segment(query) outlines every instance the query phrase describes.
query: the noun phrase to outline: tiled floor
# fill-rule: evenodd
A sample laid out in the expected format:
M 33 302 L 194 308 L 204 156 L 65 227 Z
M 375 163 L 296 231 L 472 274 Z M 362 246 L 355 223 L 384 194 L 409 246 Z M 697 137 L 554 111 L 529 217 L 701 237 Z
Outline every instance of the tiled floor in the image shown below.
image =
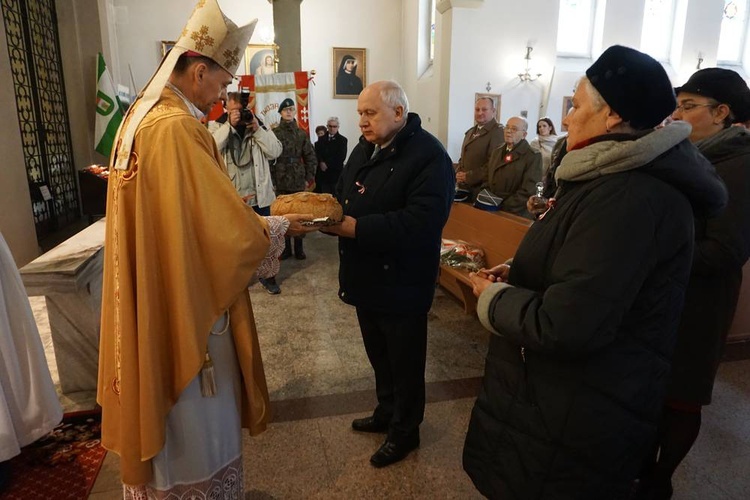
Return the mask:
M 257 283 L 251 290 L 275 418 L 268 431 L 255 438 L 244 436 L 246 499 L 319 498 L 481 498 L 461 469 L 461 451 L 469 414 L 482 372 L 487 335 L 476 318 L 464 315 L 458 303 L 439 290 L 430 317 L 427 369 L 428 401 L 420 449 L 399 464 L 383 469 L 373 469 L 367 462 L 383 437 L 351 432 L 350 419 L 369 413 L 374 403 L 374 382 L 361 341 L 353 309 L 337 300 L 337 259 L 334 239 L 317 233 L 306 238 L 307 261 L 285 260 L 279 278 L 283 294 L 271 297 Z M 744 499 L 750 497 L 750 360 L 722 363 L 714 394 L 714 404 L 705 408 L 701 436 L 675 478 L 675 499 Z M 112 499 L 121 498 L 117 456 L 109 452 L 90 499 Z M 67 410 L 93 406 L 93 394 L 76 394 L 62 397 Z M 43 300 L 32 299 L 46 345 L 50 343 Z

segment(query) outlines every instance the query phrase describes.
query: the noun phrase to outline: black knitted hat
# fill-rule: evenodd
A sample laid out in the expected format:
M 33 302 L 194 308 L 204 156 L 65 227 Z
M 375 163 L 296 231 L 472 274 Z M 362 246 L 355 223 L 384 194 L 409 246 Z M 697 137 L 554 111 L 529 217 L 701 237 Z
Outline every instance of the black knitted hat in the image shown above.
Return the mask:
M 721 103 L 728 105 L 738 122 L 744 122 L 750 120 L 750 89 L 744 79 L 736 72 L 728 69 L 718 68 L 705 68 L 694 73 L 684 85 L 675 89 L 676 94 L 682 92 L 695 94 L 711 98 Z
M 586 75 L 593 86 L 601 95 L 607 104 L 635 129 L 643 130 L 655 127 L 674 111 L 676 104 L 674 93 L 670 80 L 661 64 L 650 56 L 628 47 L 615 45 L 607 48 L 586 72 Z
M 288 107 L 294 107 L 295 105 L 294 101 L 290 98 L 285 98 L 280 104 L 278 110 L 279 114 L 284 109 Z

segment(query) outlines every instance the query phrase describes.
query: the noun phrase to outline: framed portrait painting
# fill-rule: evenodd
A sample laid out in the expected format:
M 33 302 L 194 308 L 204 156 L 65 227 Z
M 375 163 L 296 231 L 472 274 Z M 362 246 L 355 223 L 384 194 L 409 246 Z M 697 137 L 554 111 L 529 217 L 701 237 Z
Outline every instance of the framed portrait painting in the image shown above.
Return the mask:
M 573 96 L 564 96 L 563 101 L 561 121 L 561 131 L 566 132 L 567 128 L 563 123 L 562 125 L 562 120 L 566 117 L 570 110 L 573 106 L 573 101 L 572 103 Z
M 475 97 L 474 102 L 481 98 L 487 98 L 491 100 L 494 106 L 495 112 L 493 117 L 499 124 L 500 122 L 501 95 L 502 94 L 479 93 L 475 93 Z
M 367 84 L 367 76 L 366 48 L 351 48 L 333 47 L 333 97 L 344 99 L 356 99 L 362 90 Z
M 163 41 L 162 39 L 161 44 L 161 53 L 162 59 L 166 54 L 166 53 L 174 47 L 175 43 L 175 41 Z
M 274 44 L 267 45 L 249 44 L 245 51 L 245 74 L 250 75 L 259 76 L 273 74 L 277 72 L 277 66 L 278 62 L 277 53 L 278 46 Z

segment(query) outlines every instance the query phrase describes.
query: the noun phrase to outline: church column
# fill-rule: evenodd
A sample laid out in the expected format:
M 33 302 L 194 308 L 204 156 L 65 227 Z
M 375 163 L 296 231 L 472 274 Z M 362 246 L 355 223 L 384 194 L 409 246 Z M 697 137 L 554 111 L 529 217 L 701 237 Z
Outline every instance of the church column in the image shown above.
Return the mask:
M 275 42 L 278 46 L 278 55 L 279 59 L 278 68 L 278 72 L 292 72 L 301 70 L 301 39 L 300 16 L 300 5 L 303 0 L 268 0 L 273 6 L 274 29 L 275 35 Z

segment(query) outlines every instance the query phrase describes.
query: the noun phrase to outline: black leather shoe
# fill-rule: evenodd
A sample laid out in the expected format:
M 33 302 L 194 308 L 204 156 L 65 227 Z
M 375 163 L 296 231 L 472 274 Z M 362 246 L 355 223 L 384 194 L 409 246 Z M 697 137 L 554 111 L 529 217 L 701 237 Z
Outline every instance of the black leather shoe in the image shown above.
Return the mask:
M 402 460 L 412 451 L 419 446 L 419 440 L 418 438 L 409 443 L 398 444 L 392 441 L 386 440 L 376 452 L 376 453 L 371 456 L 370 461 L 371 465 L 378 468 L 387 466 Z
M 373 416 L 352 420 L 352 429 L 356 431 L 362 432 L 379 433 L 384 433 L 388 431 L 388 423 L 384 422 L 377 421 Z
M 280 286 L 275 282 L 275 277 L 271 277 L 266 279 L 262 278 L 259 278 L 259 281 L 269 294 L 280 294 L 281 292 Z

